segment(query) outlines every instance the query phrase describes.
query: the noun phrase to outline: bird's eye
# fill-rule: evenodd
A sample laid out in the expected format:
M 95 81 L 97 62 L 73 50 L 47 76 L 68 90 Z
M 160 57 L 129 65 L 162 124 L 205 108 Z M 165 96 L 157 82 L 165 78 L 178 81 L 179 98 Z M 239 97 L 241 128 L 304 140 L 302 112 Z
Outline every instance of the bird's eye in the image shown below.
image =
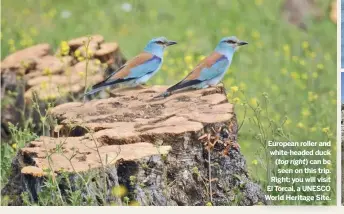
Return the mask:
M 232 40 L 228 40 L 227 43 L 231 44 L 235 44 L 236 42 Z
M 156 41 L 157 44 L 162 45 L 165 43 L 161 41 Z

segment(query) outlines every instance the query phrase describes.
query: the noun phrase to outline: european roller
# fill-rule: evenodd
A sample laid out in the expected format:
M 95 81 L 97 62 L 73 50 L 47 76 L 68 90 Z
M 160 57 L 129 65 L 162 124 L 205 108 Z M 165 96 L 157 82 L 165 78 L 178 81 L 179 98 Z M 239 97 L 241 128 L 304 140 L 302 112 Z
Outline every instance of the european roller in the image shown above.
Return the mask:
M 138 85 L 146 83 L 160 68 L 162 64 L 163 60 L 163 54 L 166 47 L 172 45 L 177 44 L 177 42 L 168 40 L 164 37 L 155 38 L 150 40 L 144 49 L 144 51 L 132 59 L 130 60 L 116 71 L 111 74 L 104 80 L 92 86 L 92 89 L 84 95 L 89 95 L 97 92 L 102 90 L 107 87 L 114 86 L 119 84 L 123 84 L 130 87 L 134 87 Z
M 190 88 L 199 89 L 217 85 L 223 78 L 231 63 L 234 54 L 237 49 L 241 46 L 248 44 L 247 42 L 241 41 L 234 36 L 230 37 L 222 38 L 216 47 L 213 53 L 208 56 L 199 63 L 184 79 L 169 88 L 163 93 L 156 97 L 164 97 L 168 96 L 172 93 L 177 90 Z

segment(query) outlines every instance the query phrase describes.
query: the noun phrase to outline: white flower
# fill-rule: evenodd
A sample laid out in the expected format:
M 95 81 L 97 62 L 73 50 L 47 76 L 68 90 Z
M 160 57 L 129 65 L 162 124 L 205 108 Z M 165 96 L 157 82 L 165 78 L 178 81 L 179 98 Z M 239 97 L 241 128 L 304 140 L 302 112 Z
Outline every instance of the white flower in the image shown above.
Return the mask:
M 129 3 L 123 3 L 121 7 L 123 11 L 128 12 L 130 12 L 132 9 L 132 5 Z
M 61 18 L 66 19 L 67 19 L 73 14 L 71 12 L 67 10 L 63 10 L 63 12 L 62 10 L 60 16 L 61 14 Z

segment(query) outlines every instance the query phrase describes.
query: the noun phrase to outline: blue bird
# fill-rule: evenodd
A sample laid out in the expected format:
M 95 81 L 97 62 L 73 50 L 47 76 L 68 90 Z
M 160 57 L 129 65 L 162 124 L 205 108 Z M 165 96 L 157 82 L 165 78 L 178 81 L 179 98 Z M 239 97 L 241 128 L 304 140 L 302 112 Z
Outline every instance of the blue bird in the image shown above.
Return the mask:
M 199 89 L 217 85 L 223 78 L 225 74 L 231 63 L 234 54 L 237 49 L 241 46 L 248 44 L 247 42 L 241 41 L 234 36 L 226 37 L 221 39 L 214 51 L 214 52 L 201 61 L 184 79 L 169 88 L 163 93 L 155 97 L 164 97 L 168 96 L 177 90 L 190 88 Z
M 163 54 L 166 47 L 172 45 L 177 44 L 177 42 L 168 40 L 164 37 L 155 38 L 150 40 L 144 49 L 144 51 L 137 56 L 130 60 L 116 71 L 111 74 L 104 80 L 92 86 L 91 90 L 84 95 L 90 95 L 97 92 L 102 90 L 107 87 L 112 86 L 119 84 L 124 84 L 130 87 L 134 87 L 138 85 L 146 83 L 160 68 L 162 64 L 163 60 Z

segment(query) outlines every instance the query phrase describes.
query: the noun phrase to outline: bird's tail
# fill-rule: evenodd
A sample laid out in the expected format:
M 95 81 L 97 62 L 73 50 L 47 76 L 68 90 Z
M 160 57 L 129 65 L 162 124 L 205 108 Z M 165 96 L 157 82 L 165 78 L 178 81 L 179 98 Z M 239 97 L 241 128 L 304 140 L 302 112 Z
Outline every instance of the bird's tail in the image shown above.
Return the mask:
M 172 93 L 173 92 L 166 91 L 154 97 L 153 98 L 153 99 L 162 98 L 166 98 L 166 97 L 171 95 Z
M 178 87 L 181 83 L 182 82 L 178 82 L 178 83 L 172 86 L 167 89 L 166 90 L 166 91 L 153 98 L 153 99 L 160 98 L 165 98 L 171 95 L 174 91 L 178 89 Z
M 88 92 L 83 95 L 85 96 L 91 95 L 102 90 L 107 87 L 109 86 L 107 85 L 103 86 L 101 86 L 97 88 L 94 88 L 93 90 L 93 88 Z
M 109 81 L 105 80 L 92 86 L 91 90 L 83 95 L 86 96 L 91 95 L 104 89 L 105 88 L 115 84 L 119 82 L 120 81 L 115 80 L 113 81 Z
M 174 92 L 178 90 L 185 89 L 189 88 L 200 83 L 200 80 L 193 80 L 189 81 L 181 81 L 170 87 L 164 92 L 161 94 L 153 98 L 159 98 L 164 97 L 164 98 L 171 95 Z

